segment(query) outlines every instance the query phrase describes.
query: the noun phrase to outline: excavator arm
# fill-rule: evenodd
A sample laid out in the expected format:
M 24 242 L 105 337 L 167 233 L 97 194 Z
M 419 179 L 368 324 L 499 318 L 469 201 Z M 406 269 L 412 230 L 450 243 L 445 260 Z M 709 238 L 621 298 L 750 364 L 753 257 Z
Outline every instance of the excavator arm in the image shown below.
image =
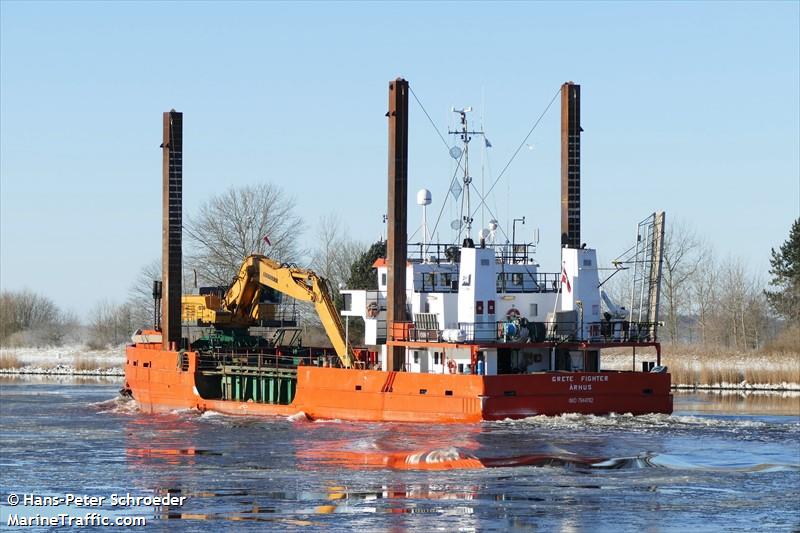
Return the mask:
M 262 255 L 251 255 L 245 259 L 236 278 L 224 297 L 224 308 L 232 313 L 234 322 L 241 323 L 256 319 L 258 295 L 262 286 L 269 287 L 298 300 L 312 302 L 343 366 L 348 368 L 353 366 L 352 350 L 347 341 L 339 315 L 331 298 L 325 280 L 312 271 L 292 266 L 283 265 Z

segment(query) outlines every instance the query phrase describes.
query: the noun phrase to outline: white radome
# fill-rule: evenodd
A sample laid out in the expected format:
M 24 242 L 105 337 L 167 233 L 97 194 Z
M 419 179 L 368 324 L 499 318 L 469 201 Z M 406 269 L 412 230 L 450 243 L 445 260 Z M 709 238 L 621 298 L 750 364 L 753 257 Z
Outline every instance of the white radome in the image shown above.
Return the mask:
M 417 194 L 417 205 L 430 205 L 432 201 L 432 197 L 431 193 L 428 189 L 424 189 L 419 190 Z

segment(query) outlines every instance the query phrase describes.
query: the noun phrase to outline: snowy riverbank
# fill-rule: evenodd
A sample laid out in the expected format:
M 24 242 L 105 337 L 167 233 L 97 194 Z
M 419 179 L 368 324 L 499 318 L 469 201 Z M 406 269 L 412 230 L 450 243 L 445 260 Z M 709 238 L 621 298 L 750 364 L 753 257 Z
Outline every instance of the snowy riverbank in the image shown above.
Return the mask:
M 81 344 L 70 346 L 27 348 L 0 348 L 0 375 L 7 374 L 18 375 L 22 374 L 29 375 L 123 376 L 125 359 L 124 345 L 100 350 L 91 350 Z

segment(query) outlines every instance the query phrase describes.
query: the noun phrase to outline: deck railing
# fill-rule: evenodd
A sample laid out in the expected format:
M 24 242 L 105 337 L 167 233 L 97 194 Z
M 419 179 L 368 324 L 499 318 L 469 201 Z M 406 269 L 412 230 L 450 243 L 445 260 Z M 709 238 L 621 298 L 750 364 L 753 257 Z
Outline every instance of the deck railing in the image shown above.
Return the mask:
M 561 274 L 557 273 L 529 272 L 497 272 L 496 287 L 498 293 L 547 293 L 558 292 L 561 287 Z M 458 272 L 438 272 L 415 272 L 413 280 L 413 287 L 415 292 L 424 292 L 455 293 L 459 292 L 458 277 Z
M 573 342 L 606 343 L 632 343 L 641 342 L 646 343 L 657 342 L 653 334 L 656 324 L 649 322 L 608 321 L 588 322 L 583 324 L 573 321 L 530 322 L 506 321 L 491 321 L 474 323 L 459 323 L 450 336 L 438 330 L 420 329 L 412 322 L 395 322 L 389 332 L 389 340 L 401 342 L 448 342 L 469 343 L 492 342 L 523 343 L 527 342 L 550 343 Z
M 446 263 L 458 263 L 460 258 L 460 247 L 451 243 L 408 243 L 407 252 L 409 260 L 413 262 Z M 509 244 L 494 244 L 488 243 L 484 246 L 495 251 L 496 261 L 508 264 L 533 264 L 537 245 L 524 243 L 518 243 L 513 246 Z M 476 242 L 476 246 L 480 244 Z

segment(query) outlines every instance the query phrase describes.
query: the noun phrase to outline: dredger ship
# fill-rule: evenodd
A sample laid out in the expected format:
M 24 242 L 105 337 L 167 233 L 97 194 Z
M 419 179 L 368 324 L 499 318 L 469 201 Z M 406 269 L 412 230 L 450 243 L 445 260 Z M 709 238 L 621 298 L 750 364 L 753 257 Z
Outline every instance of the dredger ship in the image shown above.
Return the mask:
M 305 416 L 312 419 L 453 423 L 575 413 L 672 413 L 671 377 L 662 363 L 657 335 L 664 213 L 653 213 L 638 224 L 636 242 L 626 263 L 632 271 L 631 298 L 627 309 L 613 302 L 604 291 L 596 251 L 580 241 L 580 86 L 569 81 L 561 87 L 561 266 L 551 272 L 542 272 L 534 256 L 536 243 L 496 242 L 498 226 L 494 219 L 473 238 L 468 163 L 469 141 L 478 133 L 468 128 L 466 110 L 454 110 L 462 120 L 454 133 L 461 143 L 449 150 L 463 174 L 453 196 L 462 195 L 462 216 L 451 228 L 459 234 L 456 244 L 429 243 L 427 227 L 421 244 L 407 243 L 408 81 L 400 78 L 389 82 L 388 137 L 388 198 L 386 255 L 374 261 L 377 290 L 341 290 L 343 309 L 336 308 L 325 280 L 310 270 L 278 263 L 262 255 L 247 256 L 230 287 L 202 289 L 195 294 L 182 294 L 182 114 L 173 110 L 163 115 L 163 279 L 154 283 L 155 327 L 137 332 L 126 349 L 125 388 L 143 411 L 155 412 L 186 408 L 240 415 Z M 286 315 L 287 297 L 312 303 L 334 348 L 303 347 L 295 315 Z M 631 370 L 603 370 L 600 351 L 609 348 L 631 348 Z M 350 346 L 341 317 L 364 321 L 364 349 Z M 656 354 L 636 365 L 636 348 Z M 424 189 L 417 194 L 420 206 L 430 204 L 430 194 Z

